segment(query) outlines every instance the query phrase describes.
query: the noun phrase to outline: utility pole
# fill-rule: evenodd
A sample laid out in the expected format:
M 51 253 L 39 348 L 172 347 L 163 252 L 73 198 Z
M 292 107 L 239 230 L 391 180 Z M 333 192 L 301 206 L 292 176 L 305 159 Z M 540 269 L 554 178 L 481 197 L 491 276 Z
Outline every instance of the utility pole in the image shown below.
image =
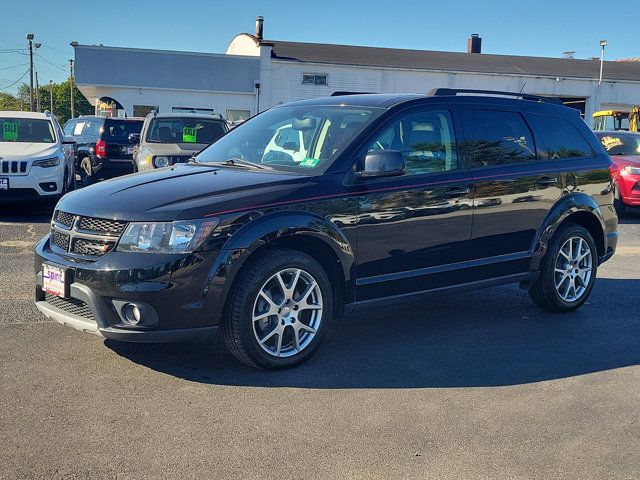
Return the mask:
M 38 78 L 38 74 L 36 70 L 35 74 L 35 78 L 36 88 L 35 93 L 36 91 L 36 111 L 39 112 L 41 111 L 41 94 L 39 86 Z
M 73 65 L 74 61 L 71 59 L 69 60 L 70 66 L 70 88 L 71 110 L 71 118 L 75 118 L 74 105 L 74 78 Z
M 49 82 L 50 104 L 50 111 L 52 115 L 54 114 L 53 99 L 53 82 L 51 79 Z
M 34 33 L 29 33 L 26 37 L 28 41 L 29 45 L 30 69 L 29 68 L 30 74 L 30 111 L 32 112 L 34 111 L 33 82 L 33 46 L 32 42 L 34 38 Z

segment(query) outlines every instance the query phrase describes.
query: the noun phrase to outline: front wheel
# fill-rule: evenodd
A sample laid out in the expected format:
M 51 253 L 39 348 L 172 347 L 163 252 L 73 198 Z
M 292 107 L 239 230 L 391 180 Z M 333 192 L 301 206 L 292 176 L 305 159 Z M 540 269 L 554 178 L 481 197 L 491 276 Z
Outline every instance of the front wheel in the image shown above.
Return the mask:
M 320 264 L 310 256 L 294 250 L 283 249 L 270 251 L 247 266 L 240 276 L 228 301 L 222 327 L 222 336 L 227 349 L 242 362 L 254 367 L 266 369 L 280 369 L 295 366 L 305 361 L 315 352 L 325 335 L 333 313 L 333 292 L 328 276 Z
M 565 312 L 577 309 L 588 299 L 595 281 L 598 263 L 597 248 L 590 232 L 578 224 L 567 224 L 560 227 L 549 243 L 547 252 L 541 263 L 539 278 L 533 283 L 529 291 L 531 297 L 537 305 L 548 311 L 557 312 Z

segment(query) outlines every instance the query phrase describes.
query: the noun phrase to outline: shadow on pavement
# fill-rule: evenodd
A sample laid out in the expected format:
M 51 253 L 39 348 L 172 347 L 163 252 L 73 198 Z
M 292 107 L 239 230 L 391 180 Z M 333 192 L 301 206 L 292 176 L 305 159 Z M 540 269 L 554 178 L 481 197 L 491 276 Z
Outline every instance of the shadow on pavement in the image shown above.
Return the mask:
M 525 292 L 510 286 L 449 296 L 390 301 L 353 308 L 340 320 L 335 322 L 328 339 L 310 361 L 295 369 L 277 372 L 263 372 L 244 367 L 224 353 L 222 343 L 202 344 L 136 345 L 106 341 L 106 345 L 120 355 L 151 369 L 191 381 L 213 384 L 270 387 L 329 388 L 414 388 L 495 386 L 521 384 L 562 378 L 640 364 L 640 319 L 637 314 L 640 309 L 640 296 L 631 294 L 640 291 L 640 280 L 599 279 L 588 303 L 579 310 L 568 314 L 548 314 L 536 308 Z

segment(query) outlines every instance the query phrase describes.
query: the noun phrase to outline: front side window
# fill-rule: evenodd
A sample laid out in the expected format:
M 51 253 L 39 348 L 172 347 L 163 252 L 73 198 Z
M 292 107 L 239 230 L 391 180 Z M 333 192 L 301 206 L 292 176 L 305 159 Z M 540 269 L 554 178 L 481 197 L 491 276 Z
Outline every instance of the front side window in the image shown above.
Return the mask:
M 433 110 L 408 114 L 394 121 L 374 140 L 368 145 L 368 151 L 383 150 L 394 150 L 401 151 L 405 159 L 406 175 L 416 175 L 451 171 L 457 168 L 456 140 L 450 113 L 445 110 L 437 111 Z
M 155 143 L 167 143 L 171 144 L 186 143 L 208 144 L 212 143 L 221 137 L 227 131 L 222 121 L 209 119 L 188 118 L 174 117 L 164 117 L 152 119 L 147 131 L 146 140 Z
M 466 137 L 465 147 L 472 167 L 483 167 L 527 162 L 536 160 L 536 151 L 532 133 L 519 113 L 506 111 L 482 110 L 465 110 L 462 115 L 464 132 Z
M 609 155 L 640 155 L 640 135 L 638 134 L 622 132 L 617 132 L 614 134 L 604 134 L 598 133 L 597 135 L 602 144 Z
M 310 174 L 318 174 L 326 169 L 355 138 L 361 132 L 386 110 L 381 108 L 342 106 L 301 105 L 277 107 L 252 118 L 235 128 L 196 156 L 198 162 L 225 162 L 231 159 L 262 165 L 272 169 Z
M 70 121 L 66 123 L 64 127 L 64 133 L 66 136 L 70 136 L 73 135 L 74 127 L 75 123 L 74 121 Z
M 528 116 L 543 145 L 543 158 L 552 159 L 583 157 L 590 157 L 594 154 L 588 143 L 576 127 L 566 120 L 562 118 L 543 115 L 533 114 Z
M 49 120 L 38 119 L 20 118 L 0 117 L 0 142 L 17 142 L 40 143 L 55 143 L 55 136 L 53 126 Z

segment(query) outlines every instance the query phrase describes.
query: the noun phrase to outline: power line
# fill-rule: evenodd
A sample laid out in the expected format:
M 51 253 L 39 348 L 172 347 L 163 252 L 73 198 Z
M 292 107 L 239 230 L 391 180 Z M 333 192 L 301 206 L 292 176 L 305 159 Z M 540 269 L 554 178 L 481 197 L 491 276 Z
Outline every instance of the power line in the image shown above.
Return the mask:
M 18 64 L 5 67 L 0 67 L 0 70 L 6 70 L 19 67 L 29 65 L 26 63 L 22 63 L 24 64 Z
M 52 66 L 66 73 L 66 68 L 63 68 L 57 65 L 43 57 L 40 54 L 36 53 L 35 52 L 35 56 L 36 56 Z
M 18 83 L 29 73 L 29 69 L 27 69 L 23 75 L 10 85 L 3 86 L 0 90 L 9 92 L 8 91 L 8 89 L 12 87 Z

